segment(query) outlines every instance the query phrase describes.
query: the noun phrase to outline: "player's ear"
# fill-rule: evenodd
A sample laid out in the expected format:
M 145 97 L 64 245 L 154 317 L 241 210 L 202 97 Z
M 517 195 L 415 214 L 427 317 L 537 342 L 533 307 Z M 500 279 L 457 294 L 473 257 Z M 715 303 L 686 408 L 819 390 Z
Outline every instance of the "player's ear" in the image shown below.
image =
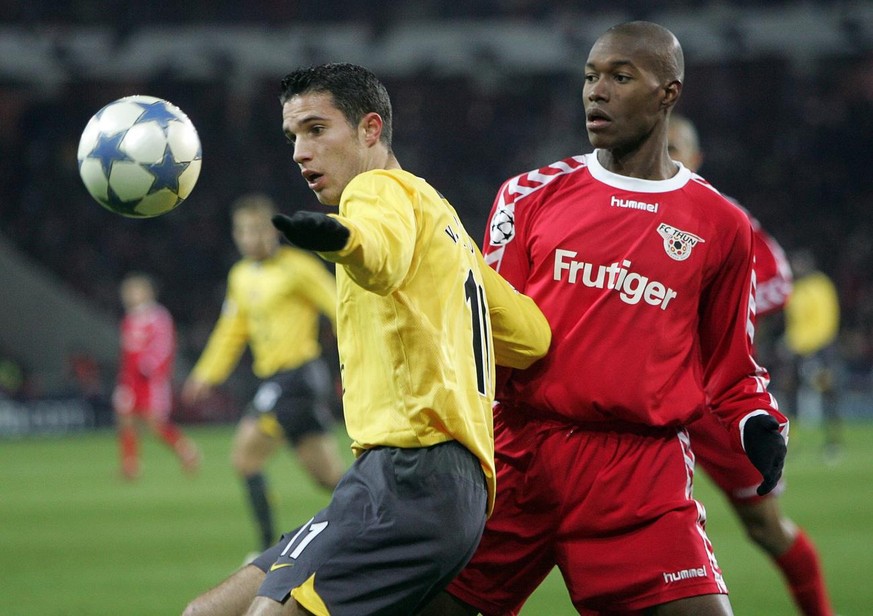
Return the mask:
M 682 90 L 682 82 L 678 80 L 673 80 L 663 87 L 661 106 L 664 108 L 671 108 L 678 100 Z
M 367 146 L 371 146 L 379 142 L 383 127 L 383 121 L 380 115 L 375 112 L 371 112 L 364 115 L 359 125 L 364 141 Z

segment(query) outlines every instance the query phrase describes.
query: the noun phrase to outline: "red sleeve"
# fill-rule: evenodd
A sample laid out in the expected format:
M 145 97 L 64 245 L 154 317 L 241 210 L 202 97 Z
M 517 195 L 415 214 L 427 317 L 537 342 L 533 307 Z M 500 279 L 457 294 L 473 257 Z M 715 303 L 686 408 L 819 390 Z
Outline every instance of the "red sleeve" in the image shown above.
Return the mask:
M 125 316 L 122 320 L 119 330 L 120 353 L 117 380 L 118 384 L 129 384 L 138 371 L 136 364 L 137 356 L 129 347 L 127 343 L 131 326 L 131 322 L 130 317 Z
M 495 198 L 487 224 L 482 253 L 487 264 L 501 274 L 517 291 L 524 293 L 528 277 L 529 263 L 525 254 L 523 240 L 515 241 L 519 232 L 519 227 L 516 223 L 515 205 L 510 187 L 515 178 L 511 178 L 502 185 Z M 512 372 L 511 368 L 496 366 L 496 398 L 501 398 L 501 392 Z
M 782 248 L 774 238 L 765 232 L 758 222 L 752 219 L 754 234 L 753 246 L 755 255 L 756 289 L 755 297 L 756 303 L 756 312 L 759 317 L 778 312 L 784 308 L 792 289 L 792 275 L 788 261 Z
M 511 185 L 516 178 L 512 178 L 502 185 L 495 199 L 487 225 L 482 251 L 487 263 L 496 270 L 518 291 L 524 293 L 529 271 L 529 263 L 524 249 L 525 243 L 519 236 L 523 233 L 522 225 L 518 223 Z
M 148 340 L 140 355 L 138 368 L 143 375 L 150 376 L 167 375 L 170 371 L 175 348 L 175 334 L 173 320 L 165 310 L 156 310 L 148 328 Z
M 770 234 L 766 232 L 759 221 L 739 203 L 732 199 L 727 199 L 743 212 L 751 223 L 753 234 L 753 250 L 755 258 L 756 291 L 755 290 L 756 315 L 760 317 L 777 312 L 783 309 L 792 290 L 793 278 L 788 260 L 782 247 Z
M 741 451 L 740 423 L 751 413 L 762 409 L 771 414 L 782 424 L 787 426 L 787 419 L 779 411 L 775 400 L 767 390 L 769 375 L 765 369 L 757 364 L 752 356 L 754 323 L 752 240 L 751 226 L 740 225 L 736 237 L 726 244 L 728 252 L 722 266 L 718 268 L 702 299 L 700 330 L 701 351 L 704 367 L 704 383 L 711 408 L 730 429 L 734 445 Z

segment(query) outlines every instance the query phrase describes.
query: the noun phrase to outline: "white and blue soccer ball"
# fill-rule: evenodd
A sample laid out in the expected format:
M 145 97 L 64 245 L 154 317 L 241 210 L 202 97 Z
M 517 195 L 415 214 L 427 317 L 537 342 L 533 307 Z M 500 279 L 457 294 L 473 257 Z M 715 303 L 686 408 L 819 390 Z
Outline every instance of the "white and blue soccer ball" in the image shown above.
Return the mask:
M 133 218 L 149 218 L 164 214 L 174 209 L 191 194 L 200 174 L 202 154 L 198 133 L 188 116 L 172 103 L 156 97 L 137 95 L 119 99 L 103 107 L 90 119 L 81 136 L 77 154 L 80 176 L 90 195 L 105 208 L 120 215 Z

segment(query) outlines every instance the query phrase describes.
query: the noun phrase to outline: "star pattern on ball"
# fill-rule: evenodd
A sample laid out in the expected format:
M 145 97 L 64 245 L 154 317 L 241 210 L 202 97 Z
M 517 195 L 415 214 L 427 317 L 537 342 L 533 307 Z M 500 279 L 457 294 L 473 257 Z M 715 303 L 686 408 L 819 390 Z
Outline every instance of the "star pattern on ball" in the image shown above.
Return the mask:
M 166 132 L 170 122 L 179 120 L 176 116 L 168 110 L 165 104 L 161 101 L 157 101 L 152 103 L 138 102 L 136 104 L 143 108 L 143 112 L 137 119 L 137 123 L 142 123 L 151 121 L 158 125 Z
M 173 192 L 178 194 L 179 190 L 179 178 L 190 165 L 191 161 L 181 162 L 176 161 L 169 147 L 166 146 L 162 160 L 158 163 L 150 167 L 150 172 L 155 176 L 156 180 L 148 193 L 151 194 L 165 188 Z
M 96 144 L 89 156 L 89 157 L 98 159 L 105 175 L 108 179 L 113 163 L 119 160 L 133 161 L 120 147 L 120 144 L 126 134 L 125 131 L 120 131 L 114 134 L 108 135 L 105 133 L 100 133 Z
M 92 116 L 79 142 L 78 158 L 80 175 L 88 191 L 100 205 L 113 212 L 130 218 L 149 218 L 158 216 L 172 210 L 188 196 L 199 175 L 201 156 L 200 144 L 196 131 L 187 116 L 167 101 L 144 95 L 124 97 L 107 105 Z

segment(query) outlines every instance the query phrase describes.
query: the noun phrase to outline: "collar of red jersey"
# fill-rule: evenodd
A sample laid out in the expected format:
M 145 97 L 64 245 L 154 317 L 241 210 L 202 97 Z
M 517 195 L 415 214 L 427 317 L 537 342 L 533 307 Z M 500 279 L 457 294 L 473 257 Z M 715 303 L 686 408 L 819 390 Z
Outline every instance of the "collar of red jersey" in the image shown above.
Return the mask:
M 691 178 L 691 171 L 676 160 L 679 170 L 672 178 L 664 180 L 648 180 L 620 175 L 607 170 L 599 162 L 597 158 L 597 149 L 585 156 L 589 171 L 596 180 L 618 189 L 642 193 L 662 193 L 682 188 Z

